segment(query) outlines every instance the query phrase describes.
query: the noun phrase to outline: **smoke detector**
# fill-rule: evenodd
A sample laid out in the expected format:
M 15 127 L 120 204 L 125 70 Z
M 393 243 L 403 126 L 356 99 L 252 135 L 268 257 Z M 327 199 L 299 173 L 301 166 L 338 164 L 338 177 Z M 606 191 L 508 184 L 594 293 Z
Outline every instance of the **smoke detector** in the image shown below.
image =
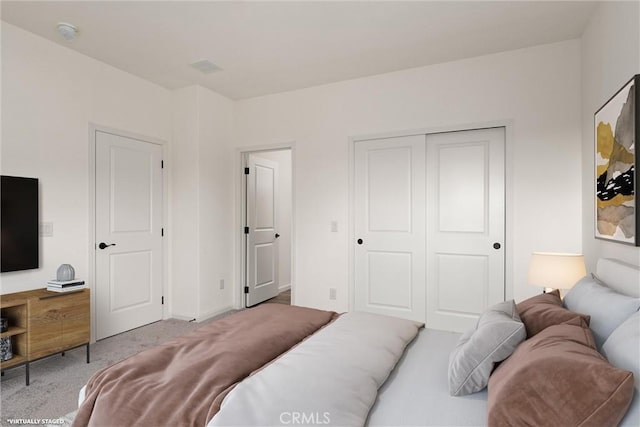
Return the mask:
M 210 61 L 205 59 L 206 60 L 202 60 L 194 62 L 190 64 L 189 65 L 193 68 L 199 71 L 204 74 L 210 74 L 219 71 L 223 70 L 222 69 Z
M 65 40 L 70 41 L 74 40 L 78 32 L 78 28 L 75 26 L 71 24 L 63 22 L 61 22 L 57 24 L 57 29 L 60 34 Z

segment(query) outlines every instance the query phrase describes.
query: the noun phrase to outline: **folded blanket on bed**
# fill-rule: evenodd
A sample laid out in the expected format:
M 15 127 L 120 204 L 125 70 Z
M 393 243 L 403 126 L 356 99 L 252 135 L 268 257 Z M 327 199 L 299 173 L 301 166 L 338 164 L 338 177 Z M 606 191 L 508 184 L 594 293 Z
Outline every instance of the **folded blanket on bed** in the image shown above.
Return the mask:
M 407 320 L 367 313 L 352 312 L 344 314 L 334 322 L 277 359 L 236 386 L 223 400 L 220 410 L 210 422 L 208 426 L 279 426 L 296 425 L 363 426 L 380 388 L 402 355 L 408 343 L 413 340 L 422 324 Z
M 185 336 L 142 352 L 94 374 L 86 386 L 86 395 L 72 426 L 131 426 L 135 425 L 156 426 L 164 425 L 181 426 L 204 426 L 216 413 L 223 398 L 235 384 L 321 328 L 336 317 L 337 313 L 306 308 L 273 304 L 265 304 L 252 309 L 242 311 L 207 325 Z

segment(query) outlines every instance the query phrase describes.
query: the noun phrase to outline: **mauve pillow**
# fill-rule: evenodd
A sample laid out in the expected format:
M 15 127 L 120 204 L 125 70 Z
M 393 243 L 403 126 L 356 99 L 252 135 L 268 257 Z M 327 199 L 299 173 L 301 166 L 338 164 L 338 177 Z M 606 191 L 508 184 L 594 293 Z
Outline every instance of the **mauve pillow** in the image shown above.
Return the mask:
M 593 333 L 598 349 L 602 347 L 605 341 L 615 329 L 640 308 L 640 299 L 621 294 L 607 287 L 589 274 L 577 282 L 564 298 L 564 304 L 567 309 L 577 312 L 590 314 L 590 328 Z
M 490 378 L 488 388 L 488 426 L 532 426 L 543 427 L 570 426 L 597 427 L 618 425 L 626 412 L 633 396 L 633 373 L 611 366 L 598 352 L 590 330 L 578 325 L 575 317 L 567 324 L 551 326 L 520 345 L 513 354 L 496 369 Z
M 518 316 L 514 300 L 499 303 L 487 309 L 480 317 L 475 328 L 463 334 L 450 356 L 449 369 L 449 391 L 452 396 L 460 396 L 477 392 L 485 388 L 495 364 L 509 357 L 520 343 L 526 339 L 526 331 Z
M 590 320 L 590 316 L 570 311 L 562 306 L 562 302 L 558 289 L 554 291 L 537 295 L 517 304 L 517 308 L 520 317 L 526 328 L 528 338 L 532 337 L 550 326 L 561 324 L 580 316 L 588 327 Z

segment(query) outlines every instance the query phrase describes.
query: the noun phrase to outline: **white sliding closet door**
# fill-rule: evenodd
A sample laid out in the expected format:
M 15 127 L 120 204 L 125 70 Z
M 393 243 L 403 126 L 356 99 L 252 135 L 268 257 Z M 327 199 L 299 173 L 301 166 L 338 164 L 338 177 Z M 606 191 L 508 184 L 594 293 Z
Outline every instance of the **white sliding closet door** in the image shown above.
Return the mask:
M 505 214 L 504 163 L 505 139 L 504 128 L 485 129 L 427 135 L 427 192 L 428 196 L 427 225 L 427 324 L 429 328 L 457 331 L 461 332 L 474 326 L 479 315 L 489 306 L 504 300 L 504 246 Z
M 431 328 L 455 331 L 463 331 L 473 326 L 484 309 L 505 299 L 504 255 L 505 211 L 505 128 L 485 129 L 359 141 L 355 143 L 354 213 L 355 246 L 354 263 L 354 310 L 372 312 L 423 321 Z
M 425 318 L 425 135 L 401 137 L 362 141 L 355 143 L 355 230 L 357 242 L 355 248 L 355 309 L 421 321 Z

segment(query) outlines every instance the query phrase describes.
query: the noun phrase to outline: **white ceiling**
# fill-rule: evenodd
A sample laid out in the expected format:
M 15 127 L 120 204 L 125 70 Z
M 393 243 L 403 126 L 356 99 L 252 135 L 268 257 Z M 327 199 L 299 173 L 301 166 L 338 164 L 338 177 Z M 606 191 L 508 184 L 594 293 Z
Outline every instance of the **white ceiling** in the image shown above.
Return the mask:
M 2 1 L 1 12 L 3 20 L 170 89 L 199 84 L 233 99 L 241 99 L 382 73 L 576 38 L 580 37 L 596 3 L 591 2 L 522 1 L 364 2 L 174 2 L 152 1 L 132 2 L 110 1 Z M 60 20 L 79 26 L 79 35 L 75 41 L 67 42 L 56 32 L 56 25 Z M 209 59 L 224 70 L 204 76 L 187 65 L 201 59 Z

